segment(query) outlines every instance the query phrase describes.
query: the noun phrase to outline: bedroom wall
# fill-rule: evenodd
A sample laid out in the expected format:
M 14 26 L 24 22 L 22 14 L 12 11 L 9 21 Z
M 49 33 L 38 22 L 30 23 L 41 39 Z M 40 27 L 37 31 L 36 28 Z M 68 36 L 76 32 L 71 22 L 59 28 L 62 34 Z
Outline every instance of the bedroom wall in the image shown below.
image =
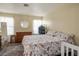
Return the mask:
M 14 18 L 14 27 L 15 31 L 14 29 L 15 33 L 18 32 L 32 32 L 32 21 L 35 19 L 41 19 L 42 17 L 37 16 L 25 15 L 15 14 L 5 13 L 1 13 L 0 11 L 0 16 L 13 16 Z M 23 20 L 27 20 L 29 23 L 29 27 L 27 28 L 23 28 L 20 26 L 20 22 Z M 1 36 L 1 31 L 0 34 Z
M 75 40 L 78 45 L 79 45 L 79 4 L 64 4 L 64 5 L 59 7 L 55 10 L 51 12 L 44 17 L 44 20 L 49 22 L 50 23 L 49 26 L 49 30 L 54 31 L 55 30 L 64 32 L 68 33 L 72 33 L 75 34 Z

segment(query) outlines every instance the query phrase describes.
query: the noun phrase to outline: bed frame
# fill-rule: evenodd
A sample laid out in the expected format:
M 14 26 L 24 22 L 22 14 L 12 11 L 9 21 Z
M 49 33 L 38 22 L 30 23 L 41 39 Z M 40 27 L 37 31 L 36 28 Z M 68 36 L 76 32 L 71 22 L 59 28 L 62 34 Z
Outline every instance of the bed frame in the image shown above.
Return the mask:
M 66 42 L 62 42 L 61 45 L 61 56 L 79 56 L 79 47 Z

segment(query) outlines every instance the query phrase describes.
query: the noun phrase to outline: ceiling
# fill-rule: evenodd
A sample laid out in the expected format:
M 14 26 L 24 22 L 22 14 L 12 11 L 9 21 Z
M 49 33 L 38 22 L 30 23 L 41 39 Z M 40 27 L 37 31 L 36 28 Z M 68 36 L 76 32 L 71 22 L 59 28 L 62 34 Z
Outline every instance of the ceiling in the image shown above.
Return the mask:
M 44 16 L 50 12 L 56 10 L 56 8 L 64 4 L 49 3 L 28 3 L 29 6 L 27 7 L 24 6 L 24 3 L 0 3 L 0 12 L 13 13 L 17 14 L 30 15 L 40 16 Z

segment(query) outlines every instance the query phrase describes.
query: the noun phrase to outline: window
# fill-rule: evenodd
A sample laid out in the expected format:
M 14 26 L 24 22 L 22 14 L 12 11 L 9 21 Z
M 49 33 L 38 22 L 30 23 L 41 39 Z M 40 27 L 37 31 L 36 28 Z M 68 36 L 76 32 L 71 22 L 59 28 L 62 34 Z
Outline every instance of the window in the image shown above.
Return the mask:
M 39 34 L 39 33 L 38 29 L 40 25 L 41 26 L 42 25 L 42 21 L 37 19 L 38 20 L 34 20 L 33 23 L 33 34 Z
M 7 27 L 7 35 L 14 35 L 14 21 L 13 17 L 6 17 L 0 16 L 0 33 L 1 31 L 1 22 L 6 22 L 7 24 L 6 23 Z
M 7 35 L 14 35 L 14 22 L 13 17 L 6 17 L 7 23 Z

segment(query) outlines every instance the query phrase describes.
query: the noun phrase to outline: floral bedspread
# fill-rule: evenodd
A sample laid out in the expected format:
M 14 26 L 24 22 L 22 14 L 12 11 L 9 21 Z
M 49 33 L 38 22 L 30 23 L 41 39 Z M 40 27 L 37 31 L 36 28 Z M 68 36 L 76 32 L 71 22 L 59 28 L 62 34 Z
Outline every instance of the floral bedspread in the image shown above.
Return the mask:
M 24 36 L 22 43 L 24 48 L 24 55 L 27 56 L 53 56 L 61 54 L 61 42 L 64 42 L 62 41 L 67 42 L 68 42 L 72 44 L 74 44 L 73 39 L 73 37 L 72 37 L 68 35 L 68 36 L 65 34 L 61 33 L 58 34 L 62 34 L 60 35 L 59 35 L 55 33 L 51 35 L 36 35 Z M 62 35 L 63 34 L 63 37 Z M 58 36 L 57 37 L 57 35 L 58 35 Z

